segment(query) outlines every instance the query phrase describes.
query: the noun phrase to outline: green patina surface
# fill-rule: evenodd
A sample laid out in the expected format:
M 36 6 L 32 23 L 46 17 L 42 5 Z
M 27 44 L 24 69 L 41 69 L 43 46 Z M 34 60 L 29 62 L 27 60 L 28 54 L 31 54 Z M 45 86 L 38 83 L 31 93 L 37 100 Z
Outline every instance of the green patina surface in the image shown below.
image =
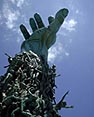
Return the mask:
M 21 51 L 28 51 L 30 50 L 37 54 L 39 56 L 43 57 L 44 60 L 47 61 L 48 54 L 48 50 L 56 41 L 56 34 L 63 23 L 65 18 L 68 14 L 68 10 L 64 8 L 64 9 L 59 10 L 56 14 L 55 17 L 49 16 L 48 19 L 49 24 L 48 27 L 45 27 L 45 26 L 39 14 L 35 13 L 34 16 L 34 18 L 30 18 L 29 22 L 32 29 L 33 33 L 30 35 L 26 28 L 23 24 L 20 27 L 21 31 L 25 39 L 26 40 L 22 43 L 21 47 Z
M 55 79 L 58 75 L 56 73 L 56 66 L 54 65 L 50 68 L 47 62 L 48 53 L 48 49 L 55 43 L 56 39 L 56 34 L 63 22 L 68 13 L 68 9 L 61 9 L 56 13 L 55 18 L 51 16 L 49 18 L 48 16 L 49 26 L 45 27 L 39 14 L 35 13 L 34 18 L 30 18 L 30 25 L 32 29 L 33 33 L 30 35 L 27 30 L 23 24 L 20 27 L 22 33 L 23 33 L 25 40 L 22 44 L 21 47 L 21 53 L 15 55 L 15 57 L 10 57 L 10 56 L 6 54 L 8 57 L 8 61 L 9 63 L 7 71 L 3 76 L 0 76 L 0 117 L 61 117 L 58 112 L 61 108 L 73 108 L 73 106 L 67 106 L 67 104 L 64 100 L 68 92 L 65 93 L 61 100 L 57 103 L 55 99 L 55 87 L 56 89 Z

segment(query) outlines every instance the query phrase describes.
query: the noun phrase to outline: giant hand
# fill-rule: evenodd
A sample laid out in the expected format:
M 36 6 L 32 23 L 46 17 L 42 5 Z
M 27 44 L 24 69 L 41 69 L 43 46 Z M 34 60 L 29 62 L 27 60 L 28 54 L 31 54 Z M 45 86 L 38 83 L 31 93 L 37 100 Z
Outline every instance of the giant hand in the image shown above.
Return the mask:
M 24 51 L 28 51 L 30 50 L 35 53 L 39 56 L 43 57 L 45 61 L 46 60 L 47 60 L 48 53 L 48 49 L 55 43 L 56 39 L 56 34 L 58 31 L 60 27 L 63 23 L 65 18 L 68 14 L 68 10 L 64 8 L 64 9 L 59 10 L 56 14 L 54 19 L 52 16 L 48 17 L 49 26 L 47 27 L 45 27 L 39 14 L 35 13 L 34 16 L 34 18 L 30 18 L 29 22 L 33 32 L 31 35 L 29 34 L 26 28 L 23 24 L 20 25 L 20 29 L 25 39 L 26 40 L 22 43 L 21 48 L 22 53 Z

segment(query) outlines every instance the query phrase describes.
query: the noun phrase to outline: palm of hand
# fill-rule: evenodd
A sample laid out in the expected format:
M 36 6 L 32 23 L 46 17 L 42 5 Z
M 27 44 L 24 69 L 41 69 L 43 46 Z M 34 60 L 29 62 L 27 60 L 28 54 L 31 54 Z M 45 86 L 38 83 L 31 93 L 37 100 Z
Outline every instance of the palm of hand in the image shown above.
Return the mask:
M 68 14 L 68 10 L 66 9 L 62 9 L 58 12 L 57 13 L 55 18 L 51 17 L 53 16 L 48 17 L 49 26 L 47 28 L 45 27 L 39 14 L 35 13 L 37 14 L 34 14 L 34 18 L 30 18 L 29 22 L 33 32 L 31 35 L 29 34 L 26 28 L 23 24 L 21 25 L 20 26 L 21 31 L 23 34 L 25 38 L 25 40 L 22 44 L 21 49 L 21 51 L 27 51 L 31 50 L 32 51 L 38 55 L 43 57 L 46 61 L 47 59 L 48 53 L 48 49 L 55 43 L 56 39 L 56 33 L 59 29 L 64 20 L 64 19 L 67 15 Z

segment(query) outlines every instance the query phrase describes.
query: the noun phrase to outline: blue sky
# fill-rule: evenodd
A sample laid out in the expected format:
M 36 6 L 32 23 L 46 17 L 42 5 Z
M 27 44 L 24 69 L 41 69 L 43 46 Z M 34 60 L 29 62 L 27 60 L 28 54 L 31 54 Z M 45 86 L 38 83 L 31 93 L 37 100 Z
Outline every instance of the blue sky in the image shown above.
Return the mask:
M 40 13 L 46 26 L 48 25 L 48 24 L 47 20 L 48 16 L 52 15 L 54 16 L 56 12 L 60 9 L 65 7 L 69 9 L 69 14 L 64 23 L 57 34 L 57 41 L 55 45 L 49 50 L 49 65 L 56 64 L 57 68 L 57 74 L 61 74 L 61 76 L 57 78 L 56 79 L 56 84 L 58 88 L 56 90 L 56 100 L 58 101 L 67 90 L 70 90 L 70 94 L 65 98 L 69 105 L 74 105 L 74 109 L 62 109 L 60 112 L 63 117 L 93 117 L 94 115 L 93 104 L 94 106 L 94 92 L 93 94 L 94 88 L 94 63 L 93 65 L 94 57 L 94 17 L 93 13 L 94 9 L 94 1 L 92 0 L 83 0 L 85 1 L 79 0 L 46 0 L 48 1 L 42 0 L 3 0 L 1 1 L 0 2 L 0 75 L 4 74 L 6 70 L 2 67 L 8 64 L 7 59 L 7 57 L 3 54 L 6 52 L 10 55 L 14 56 L 15 54 L 20 52 L 20 46 L 23 41 L 23 37 L 19 29 L 19 25 L 22 23 L 25 24 L 29 31 L 30 32 L 32 33 L 30 28 L 29 25 L 29 18 L 33 16 L 36 12 Z

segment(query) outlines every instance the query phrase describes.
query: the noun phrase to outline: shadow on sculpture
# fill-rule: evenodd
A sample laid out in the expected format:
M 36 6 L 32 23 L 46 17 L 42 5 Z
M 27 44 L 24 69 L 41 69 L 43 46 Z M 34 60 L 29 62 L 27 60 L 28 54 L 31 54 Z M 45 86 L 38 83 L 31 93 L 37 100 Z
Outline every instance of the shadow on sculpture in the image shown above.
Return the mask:
M 9 65 L 5 67 L 8 67 L 6 74 L 2 76 L 0 76 L 0 117 L 61 117 L 58 112 L 61 108 L 73 108 L 73 106 L 67 106 L 67 104 L 64 100 L 68 92 L 65 93 L 60 102 L 56 103 L 55 96 L 55 89 L 56 87 L 55 82 L 55 78 L 59 75 L 56 75 L 56 66 L 54 65 L 50 68 L 47 61 L 48 53 L 48 49 L 55 43 L 56 39 L 56 34 L 63 22 L 68 13 L 68 10 L 64 8 L 60 10 L 56 13 L 55 18 L 51 16 L 48 19 L 49 23 L 49 27 L 45 27 L 39 14 L 35 13 L 34 18 L 30 18 L 30 25 L 32 29 L 33 33 L 30 35 L 27 30 L 23 24 L 20 27 L 21 31 L 24 36 L 25 40 L 22 44 L 21 47 L 21 51 L 20 53 L 15 55 L 15 57 L 10 57 L 7 53 Z

